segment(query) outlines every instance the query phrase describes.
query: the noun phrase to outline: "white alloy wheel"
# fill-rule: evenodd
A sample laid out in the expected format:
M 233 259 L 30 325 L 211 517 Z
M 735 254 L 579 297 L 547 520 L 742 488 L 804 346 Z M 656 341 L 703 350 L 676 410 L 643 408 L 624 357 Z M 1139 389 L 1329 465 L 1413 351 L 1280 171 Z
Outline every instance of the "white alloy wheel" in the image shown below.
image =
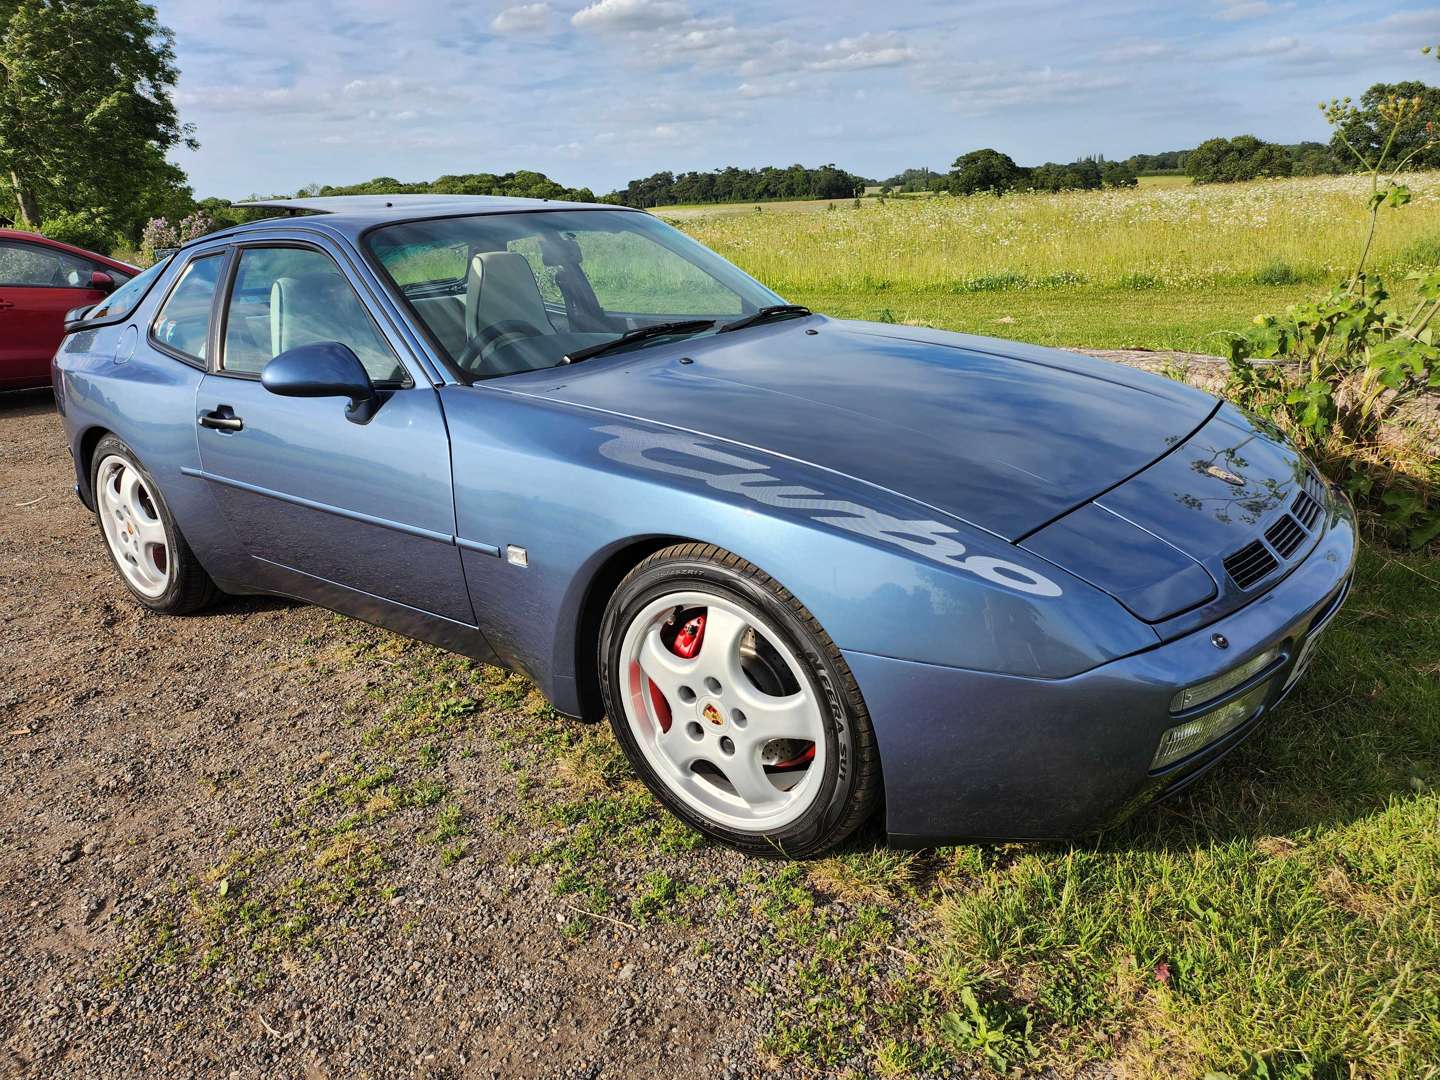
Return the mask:
M 167 534 L 158 510 L 158 505 L 144 478 L 133 463 L 118 455 L 109 455 L 101 461 L 96 472 L 99 515 L 107 542 L 117 565 L 131 586 L 145 597 L 160 597 L 171 584 L 174 572 Z
M 645 758 L 669 791 L 709 821 L 736 831 L 770 832 L 792 823 L 809 809 L 822 788 L 826 765 L 826 734 L 821 705 L 805 669 L 774 628 L 736 603 L 710 592 L 674 592 L 660 596 L 643 607 L 625 629 L 620 654 L 623 671 L 623 706 L 628 727 Z

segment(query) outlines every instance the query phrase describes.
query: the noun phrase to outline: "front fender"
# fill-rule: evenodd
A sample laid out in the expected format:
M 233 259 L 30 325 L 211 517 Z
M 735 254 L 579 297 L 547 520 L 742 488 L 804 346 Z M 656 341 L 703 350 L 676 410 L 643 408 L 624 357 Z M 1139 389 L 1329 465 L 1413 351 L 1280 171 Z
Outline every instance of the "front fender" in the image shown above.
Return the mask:
M 466 551 L 466 575 L 485 634 L 503 658 L 536 679 L 563 709 L 571 700 L 564 681 L 573 678 L 577 627 L 589 583 L 613 553 L 645 537 L 680 537 L 719 545 L 762 567 L 803 601 L 841 648 L 977 670 L 1048 678 L 1068 676 L 1157 643 L 1155 635 L 1111 598 L 1036 556 L 895 493 L 810 465 L 708 437 L 569 405 L 546 402 L 483 386 L 442 388 L 442 397 L 452 437 L 458 535 L 474 545 Z M 528 566 L 516 566 L 502 557 L 510 545 L 526 549 Z

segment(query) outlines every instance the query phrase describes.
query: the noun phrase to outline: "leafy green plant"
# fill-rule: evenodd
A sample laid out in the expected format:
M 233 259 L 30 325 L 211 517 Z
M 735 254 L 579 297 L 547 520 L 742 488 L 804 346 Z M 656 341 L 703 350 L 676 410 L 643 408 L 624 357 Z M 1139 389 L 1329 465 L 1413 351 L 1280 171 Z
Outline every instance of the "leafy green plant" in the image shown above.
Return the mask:
M 41 226 L 41 233 L 50 238 L 103 254 L 109 254 L 117 245 L 120 239 L 117 231 L 103 213 L 91 209 L 57 213 L 45 220 Z
M 1286 261 L 1275 259 L 1266 264 L 1255 273 L 1254 278 L 1256 284 L 1270 286 L 1282 286 L 1302 283 L 1304 279 L 1302 274 Z
M 943 1035 L 958 1051 L 979 1054 L 998 1072 L 1005 1073 L 1013 1063 L 1033 1057 L 1034 1050 L 1031 1041 L 1031 1022 L 1027 1011 L 1023 1009 L 1012 1012 L 992 1003 L 982 1006 L 973 990 L 968 986 L 961 989 L 960 997 L 963 1013 L 953 1011 L 945 1013 L 939 1021 Z
M 1345 135 L 1358 112 L 1347 97 L 1321 106 L 1336 135 L 1370 179 L 1363 236 L 1354 273 L 1322 298 L 1293 305 L 1282 315 L 1258 315 L 1251 330 L 1231 339 L 1229 396 L 1274 421 L 1347 487 L 1361 512 L 1383 534 L 1420 549 L 1440 535 L 1440 508 L 1434 491 L 1440 468 L 1430 455 L 1412 452 L 1393 436 L 1396 411 L 1408 400 L 1440 386 L 1440 353 L 1433 319 L 1440 310 L 1440 269 L 1414 270 L 1405 279 L 1414 300 L 1396 301 L 1379 274 L 1367 269 L 1383 212 L 1398 211 L 1411 202 L 1413 192 L 1400 178 L 1421 153 L 1440 144 L 1434 121 L 1427 123 L 1425 140 L 1396 151 L 1397 135 L 1415 126 L 1423 99 L 1393 95 L 1379 105 L 1379 114 L 1390 127 L 1377 152 L 1367 154 Z
M 1122 288 L 1141 291 L 1159 289 L 1165 284 L 1161 278 L 1151 273 L 1135 271 L 1127 273 L 1121 276 L 1119 283 Z

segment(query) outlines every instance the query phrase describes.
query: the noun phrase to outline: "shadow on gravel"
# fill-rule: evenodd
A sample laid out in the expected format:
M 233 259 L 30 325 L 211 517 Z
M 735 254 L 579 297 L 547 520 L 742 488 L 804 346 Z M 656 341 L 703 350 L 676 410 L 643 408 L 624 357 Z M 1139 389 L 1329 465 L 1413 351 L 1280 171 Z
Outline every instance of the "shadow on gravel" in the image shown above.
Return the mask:
M 251 595 L 239 596 L 227 595 L 222 597 L 213 604 L 191 615 L 192 618 L 204 618 L 208 616 L 227 615 L 248 615 L 280 610 L 296 609 L 308 606 L 305 601 L 285 597 L 269 595 Z
M 0 392 L 0 421 L 12 417 L 26 417 L 55 412 L 55 403 L 52 390 L 46 387 L 38 389 Z

